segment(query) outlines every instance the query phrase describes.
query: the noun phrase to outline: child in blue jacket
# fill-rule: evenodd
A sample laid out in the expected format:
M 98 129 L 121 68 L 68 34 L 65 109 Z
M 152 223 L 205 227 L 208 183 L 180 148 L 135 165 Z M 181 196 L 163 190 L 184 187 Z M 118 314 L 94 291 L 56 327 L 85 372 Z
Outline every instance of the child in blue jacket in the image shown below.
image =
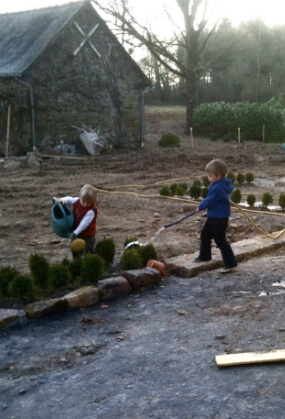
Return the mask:
M 229 196 L 233 190 L 234 187 L 230 179 L 226 178 L 227 170 L 227 166 L 225 162 L 219 159 L 216 159 L 209 162 L 205 169 L 210 182 L 210 186 L 207 197 L 201 202 L 196 211 L 196 213 L 207 209 L 207 220 L 201 232 L 200 252 L 198 257 L 193 261 L 198 262 L 207 261 L 211 260 L 211 240 L 213 239 L 220 250 L 224 263 L 224 267 L 219 271 L 223 273 L 231 272 L 237 265 L 231 246 L 227 241 L 225 235 L 228 224 L 228 220 L 230 216 L 230 203 Z

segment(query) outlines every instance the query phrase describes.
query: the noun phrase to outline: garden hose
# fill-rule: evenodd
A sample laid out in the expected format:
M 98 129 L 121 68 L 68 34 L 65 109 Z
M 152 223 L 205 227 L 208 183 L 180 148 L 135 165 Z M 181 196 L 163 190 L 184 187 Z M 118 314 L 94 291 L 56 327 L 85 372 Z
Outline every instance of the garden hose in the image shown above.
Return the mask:
M 129 187 L 143 188 L 176 181 L 188 180 L 190 178 L 177 178 L 175 179 L 170 179 L 162 181 L 157 182 L 151 185 L 123 185 L 108 187 L 108 189 L 102 189 L 96 188 L 99 192 L 107 194 L 114 194 L 129 195 L 142 198 L 159 198 L 168 199 L 190 203 L 197 205 L 197 201 L 183 198 L 167 196 L 163 196 L 155 194 L 143 194 L 134 192 L 126 191 L 118 191 L 115 189 L 131 188 Z M 250 218 L 246 213 L 254 213 L 270 215 L 283 216 L 284 218 L 284 214 L 277 213 L 273 213 L 268 211 L 261 211 L 249 209 L 244 209 L 234 202 L 230 201 L 233 208 L 239 210 L 252 226 L 263 235 L 270 239 L 275 240 L 281 237 L 285 233 L 285 229 L 281 231 L 274 235 L 267 233 Z M 184 217 L 188 218 L 189 214 Z

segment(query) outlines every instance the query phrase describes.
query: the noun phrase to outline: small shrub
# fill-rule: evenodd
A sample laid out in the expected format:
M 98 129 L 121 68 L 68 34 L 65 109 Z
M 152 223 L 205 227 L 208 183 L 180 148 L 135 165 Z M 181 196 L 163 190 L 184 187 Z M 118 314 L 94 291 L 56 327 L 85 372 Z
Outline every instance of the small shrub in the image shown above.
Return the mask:
M 178 185 L 176 184 L 178 183 L 174 183 L 170 185 L 170 190 L 174 196 L 176 193 L 176 189 Z
M 115 253 L 115 246 L 114 239 L 112 238 L 104 238 L 103 240 L 99 241 L 96 245 L 95 249 L 95 253 L 102 257 L 104 259 L 105 263 L 106 266 L 110 266 L 112 263 L 114 259 Z
M 242 197 L 240 189 L 236 189 L 231 193 L 230 198 L 230 200 L 235 203 L 237 204 L 241 202 L 241 199 Z
M 62 264 L 68 266 L 71 276 L 72 279 L 77 279 L 81 274 L 81 263 L 82 259 L 80 258 L 75 258 L 74 260 L 70 261 L 66 259 L 65 258 L 62 262 Z
M 131 249 L 126 249 L 123 254 L 120 261 L 120 267 L 123 271 L 124 270 L 138 269 L 142 267 L 142 261 L 137 249 L 135 248 L 129 248 Z
M 231 133 L 229 133 L 222 137 L 223 142 L 227 143 L 228 142 L 229 142 L 234 138 L 236 137 Z
M 184 192 L 186 192 L 188 188 L 187 184 L 184 182 L 185 183 L 180 183 L 179 186 L 184 189 Z
M 208 193 L 208 188 L 205 187 L 201 189 L 201 196 L 203 199 L 207 197 Z
M 208 176 L 204 175 L 206 176 L 203 176 L 202 180 L 203 186 L 207 187 L 205 188 L 209 187 L 210 183 L 209 178 L 208 180 Z
M 236 178 L 233 172 L 229 172 L 227 175 L 227 179 L 228 177 L 232 182 L 234 185 Z
M 151 244 L 147 244 L 149 245 L 139 247 L 138 252 L 140 256 L 142 266 L 146 266 L 147 262 L 151 259 L 155 259 L 155 261 L 158 257 L 157 253 L 153 245 Z
M 279 197 L 279 205 L 282 209 L 284 212 L 285 206 L 285 194 L 283 193 L 281 193 Z M 1 277 L 1 273 L 0 275 Z
M 182 196 L 184 195 L 185 191 L 185 189 L 180 185 L 178 185 L 176 189 L 176 195 L 181 197 Z
M 273 196 L 269 193 L 267 192 L 262 195 L 262 203 L 266 209 L 268 205 L 273 203 Z
M 195 198 L 193 199 L 198 199 L 201 195 L 201 187 L 197 186 L 193 184 L 190 188 L 189 193 L 190 197 Z
M 165 186 L 161 188 L 159 192 L 161 196 L 171 196 L 171 192 L 169 187 Z
M 254 180 L 254 176 L 253 173 L 249 172 L 245 174 L 245 179 L 248 184 L 249 184 Z
M 49 276 L 49 263 L 45 256 L 44 255 L 36 254 L 36 253 L 30 255 L 28 262 L 31 273 L 33 279 L 35 284 L 41 288 L 43 288 L 47 284 Z
M 84 282 L 91 282 L 97 284 L 98 281 L 104 278 L 105 274 L 105 262 L 103 258 L 99 255 L 95 253 L 96 254 L 88 254 L 82 259 L 81 272 L 81 276 Z
M 11 296 L 24 301 L 26 302 L 31 301 L 33 301 L 34 297 L 34 286 L 31 277 L 27 275 L 23 275 L 19 273 L 15 275 L 15 276 L 12 280 L 9 285 L 9 293 Z
M 0 269 L 0 294 L 4 295 L 8 295 L 9 287 L 10 284 L 15 277 L 15 276 L 19 274 L 19 273 L 15 268 L 11 267 L 3 267 L 1 268 Z
M 240 173 L 238 174 L 237 175 L 236 180 L 238 184 L 238 185 L 242 185 L 244 183 L 245 179 L 245 178 L 244 174 Z
M 202 181 L 201 183 L 200 179 L 195 179 L 193 182 L 193 186 L 197 186 L 201 188 L 202 186 Z
M 180 147 L 181 143 L 180 137 L 178 135 L 171 132 L 169 132 L 162 135 L 158 143 L 159 146 L 162 147 Z
M 256 201 L 256 198 L 254 194 L 249 194 L 247 197 L 247 202 L 250 207 L 253 207 Z
M 209 135 L 210 139 L 213 141 L 217 141 L 219 137 L 218 133 L 214 132 L 211 132 Z
M 50 284 L 53 288 L 57 289 L 65 287 L 69 282 L 71 278 L 71 274 L 68 266 L 67 265 L 58 263 L 58 264 L 51 265 L 49 268 L 49 276 Z

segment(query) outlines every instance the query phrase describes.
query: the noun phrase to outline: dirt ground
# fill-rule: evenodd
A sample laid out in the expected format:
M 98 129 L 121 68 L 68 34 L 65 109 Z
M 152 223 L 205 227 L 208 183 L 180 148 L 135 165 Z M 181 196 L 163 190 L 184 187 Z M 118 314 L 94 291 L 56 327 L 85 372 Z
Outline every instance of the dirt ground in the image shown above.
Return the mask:
M 142 243 L 148 242 L 160 228 L 192 211 L 198 205 L 186 196 L 182 199 L 169 199 L 160 197 L 159 191 L 162 186 L 185 182 L 190 188 L 195 178 L 205 175 L 204 169 L 207 162 L 214 158 L 223 158 L 227 163 L 230 171 L 237 173 L 253 172 L 255 177 L 253 184 L 240 187 L 244 201 L 250 192 L 259 200 L 265 191 L 273 194 L 277 206 L 280 193 L 285 191 L 285 178 L 283 172 L 285 153 L 280 146 L 254 142 L 239 144 L 233 142 L 211 141 L 194 137 L 193 141 L 183 133 L 184 114 L 179 111 L 157 111 L 148 108 L 146 117 L 147 123 L 145 147 L 137 151 L 103 151 L 100 156 L 92 157 L 86 156 L 75 158 L 43 157 L 41 167 L 31 168 L 21 166 L 15 167 L 19 162 L 11 159 L 0 164 L 0 199 L 1 203 L 0 216 L 0 266 L 12 265 L 24 272 L 28 272 L 28 258 L 31 253 L 44 253 L 51 263 L 60 261 L 65 257 L 70 257 L 69 240 L 60 238 L 51 230 L 50 221 L 52 196 L 76 195 L 85 183 L 94 184 L 99 190 L 97 240 L 111 236 L 115 242 L 117 255 L 122 252 L 126 237 L 135 237 Z M 184 253 L 192 253 L 198 250 L 200 231 L 205 219 L 200 215 L 196 215 L 181 223 L 165 230 L 154 239 L 153 243 L 161 260 Z M 228 235 L 229 240 L 233 242 L 259 234 L 255 227 L 238 211 L 233 210 Z M 265 215 L 260 213 L 249 214 L 253 221 L 268 233 L 284 229 L 284 216 Z M 163 149 L 158 147 L 158 141 L 162 133 L 171 130 L 177 133 L 183 138 L 181 148 Z

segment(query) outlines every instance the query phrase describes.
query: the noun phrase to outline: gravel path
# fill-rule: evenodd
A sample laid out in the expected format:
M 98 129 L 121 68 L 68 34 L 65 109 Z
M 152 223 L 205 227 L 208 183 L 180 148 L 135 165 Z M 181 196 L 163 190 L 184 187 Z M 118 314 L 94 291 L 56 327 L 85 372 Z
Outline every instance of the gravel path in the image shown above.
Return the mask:
M 0 331 L 1 348 L 0 355 L 0 419 L 103 419 L 124 418 L 141 419 L 151 418 L 162 419 L 202 419 L 207 418 L 230 419 L 279 419 L 284 417 L 284 406 L 285 364 L 279 363 L 227 368 L 217 368 L 214 357 L 219 354 L 284 348 L 285 333 L 284 298 L 282 287 L 272 286 L 283 279 L 284 257 L 281 253 L 256 259 L 240 264 L 236 272 L 223 276 L 216 271 L 206 272 L 194 278 L 188 279 L 170 277 L 158 286 L 149 288 L 142 292 L 82 311 L 69 311 L 61 315 L 32 321 Z

